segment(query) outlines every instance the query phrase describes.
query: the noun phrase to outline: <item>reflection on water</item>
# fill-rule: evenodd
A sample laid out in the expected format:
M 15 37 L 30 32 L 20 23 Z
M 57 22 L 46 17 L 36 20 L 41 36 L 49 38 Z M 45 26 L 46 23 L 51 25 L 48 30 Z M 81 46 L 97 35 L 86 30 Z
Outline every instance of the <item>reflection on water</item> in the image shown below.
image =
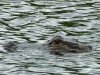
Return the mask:
M 21 42 L 31 42 L 35 44 L 35 41 L 39 43 L 43 42 L 53 35 L 58 32 L 62 32 L 67 36 L 65 37 L 77 39 L 81 42 L 86 43 L 87 43 L 93 46 L 95 49 L 94 51 L 90 53 L 72 54 L 67 54 L 61 57 L 61 56 L 52 55 L 45 51 L 40 50 L 34 46 L 30 46 L 26 45 L 26 47 L 21 49 L 14 53 L 10 53 L 4 54 L 6 53 L 0 53 L 0 74 L 3 75 L 53 75 L 100 75 L 100 51 L 99 53 L 100 48 L 99 43 L 100 45 L 100 20 L 99 22 L 100 16 L 99 18 L 100 12 L 100 1 L 98 0 L 48 0 L 22 0 L 24 1 L 18 0 L 0 0 L 0 45 L 2 44 L 6 41 L 13 41 L 13 40 Z

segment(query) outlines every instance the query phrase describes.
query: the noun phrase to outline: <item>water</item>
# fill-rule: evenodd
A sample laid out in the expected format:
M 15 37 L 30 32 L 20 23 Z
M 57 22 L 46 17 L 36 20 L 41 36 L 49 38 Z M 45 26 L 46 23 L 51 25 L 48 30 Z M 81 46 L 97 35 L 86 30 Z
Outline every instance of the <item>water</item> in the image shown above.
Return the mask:
M 47 39 L 53 35 L 58 32 L 64 33 L 68 38 L 72 38 L 77 39 L 81 42 L 86 43 L 92 45 L 94 49 L 95 48 L 93 52 L 88 53 L 84 53 L 74 54 L 69 53 L 63 56 L 59 56 L 53 55 L 48 52 L 44 50 L 44 51 L 39 49 L 35 46 L 30 46 L 26 45 L 26 48 L 19 49 L 19 50 L 13 53 L 0 53 L 0 75 L 100 75 L 100 51 L 99 53 L 100 47 L 100 28 L 100 0 L 0 0 L 0 45 L 0 50 L 2 45 L 1 45 L 7 41 L 12 41 L 27 42 L 31 42 L 35 44 L 33 45 L 37 45 L 34 43 L 42 43 L 47 40 Z

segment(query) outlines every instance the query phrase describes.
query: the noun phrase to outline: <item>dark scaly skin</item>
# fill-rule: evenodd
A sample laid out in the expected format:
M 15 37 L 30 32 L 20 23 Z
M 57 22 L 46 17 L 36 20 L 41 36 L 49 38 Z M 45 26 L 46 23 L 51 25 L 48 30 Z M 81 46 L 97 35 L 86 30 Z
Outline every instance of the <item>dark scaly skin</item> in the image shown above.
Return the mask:
M 50 40 L 49 39 L 48 45 L 48 49 L 53 53 L 58 53 L 59 55 L 59 52 L 63 52 L 76 53 L 88 52 L 92 50 L 92 47 L 87 45 L 84 45 L 80 43 L 77 41 L 73 41 L 65 40 L 62 36 L 58 35 L 54 37 Z
M 76 42 L 75 40 L 73 41 L 67 40 L 62 37 L 63 36 L 57 35 L 50 40 L 44 45 L 42 46 L 42 50 L 44 48 L 48 50 L 52 53 L 58 55 L 62 55 L 62 53 L 77 53 L 88 52 L 92 50 L 92 47 L 90 46 L 79 43 L 76 39 Z M 7 43 L 3 46 L 5 50 L 9 52 L 13 52 L 16 51 L 16 50 L 18 46 L 17 47 L 18 42 L 14 41 L 11 41 Z
M 15 52 L 17 48 L 17 43 L 19 42 L 14 41 L 10 41 L 4 45 L 3 46 L 4 49 L 9 52 Z

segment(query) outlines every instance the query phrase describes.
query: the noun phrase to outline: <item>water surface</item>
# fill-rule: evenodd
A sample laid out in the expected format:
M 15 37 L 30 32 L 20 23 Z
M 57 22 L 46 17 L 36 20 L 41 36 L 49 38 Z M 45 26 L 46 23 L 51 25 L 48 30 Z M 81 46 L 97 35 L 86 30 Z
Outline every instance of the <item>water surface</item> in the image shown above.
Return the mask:
M 13 53 L 0 53 L 0 75 L 100 75 L 100 51 L 99 53 L 100 47 L 100 28 L 100 1 L 98 0 L 0 0 L 0 49 L 1 49 L 2 44 L 3 44 L 7 41 L 14 41 L 30 43 L 30 42 L 34 44 L 39 43 L 39 44 L 44 42 L 50 37 L 55 34 L 59 32 L 64 33 L 66 37 L 71 38 L 78 39 L 80 42 L 92 45 L 94 49 L 94 51 L 89 53 L 85 53 L 73 54 L 69 53 L 63 56 L 59 56 L 53 55 L 46 51 L 43 51 L 37 48 L 38 45 L 35 47 L 31 45 L 30 47 L 28 44 L 26 48 L 19 49 L 17 52 Z

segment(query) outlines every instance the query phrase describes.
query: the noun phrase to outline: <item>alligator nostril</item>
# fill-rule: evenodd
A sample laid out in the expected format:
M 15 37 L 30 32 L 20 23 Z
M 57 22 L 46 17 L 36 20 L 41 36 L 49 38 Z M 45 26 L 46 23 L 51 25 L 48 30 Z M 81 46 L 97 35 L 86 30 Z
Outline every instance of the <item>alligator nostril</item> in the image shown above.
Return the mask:
M 92 50 L 92 46 L 89 45 L 88 48 Z

